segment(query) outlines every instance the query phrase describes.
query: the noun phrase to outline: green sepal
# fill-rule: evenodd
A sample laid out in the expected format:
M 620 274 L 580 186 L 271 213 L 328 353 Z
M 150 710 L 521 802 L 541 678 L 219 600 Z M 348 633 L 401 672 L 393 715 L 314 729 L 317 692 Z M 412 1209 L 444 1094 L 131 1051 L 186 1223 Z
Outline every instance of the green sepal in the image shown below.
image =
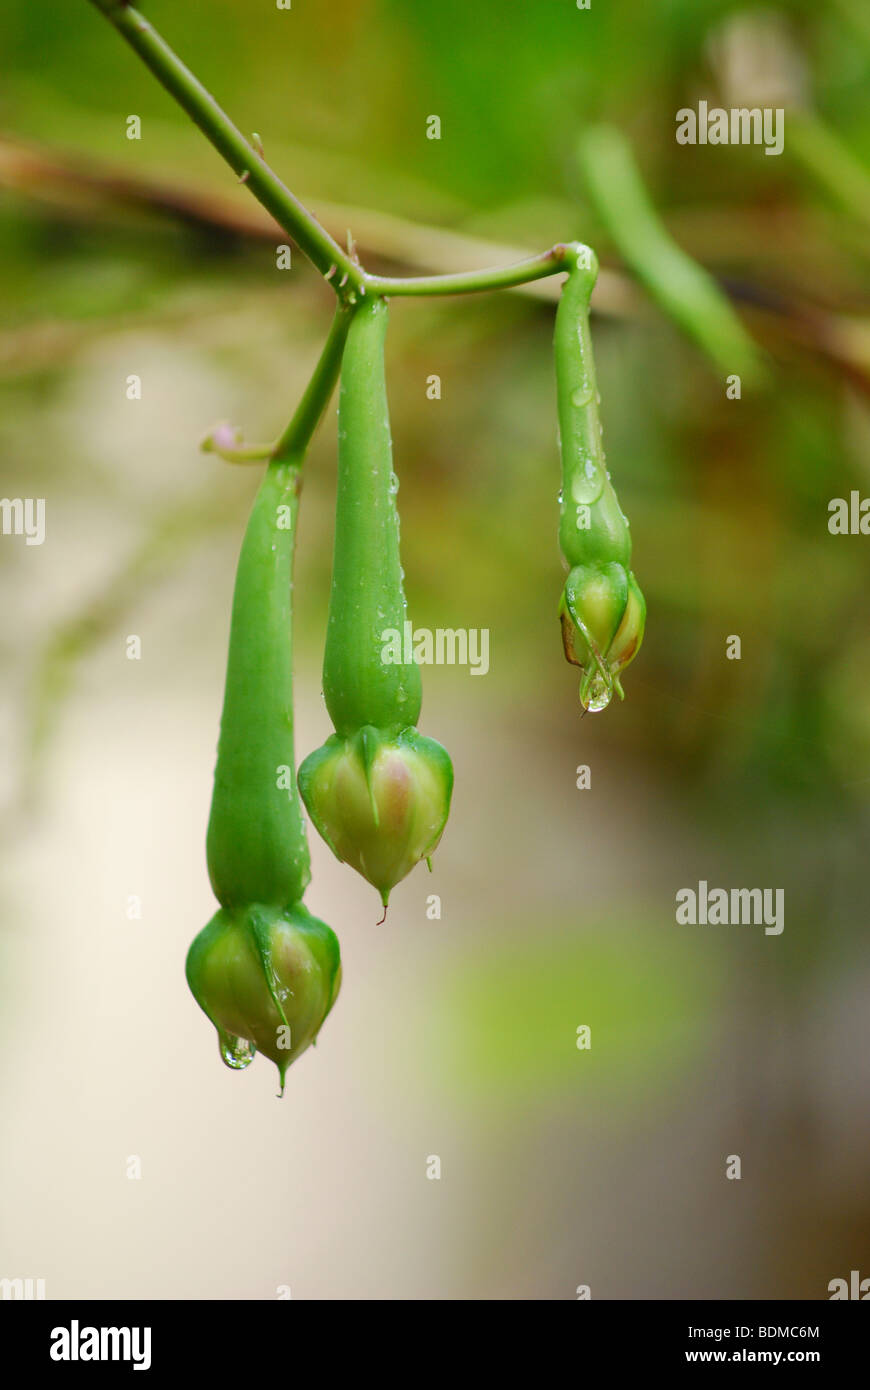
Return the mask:
M 579 693 L 581 702 L 586 710 L 597 710 L 607 707 L 615 690 L 621 700 L 625 697 L 618 675 L 632 660 L 641 644 L 645 621 L 645 601 L 632 573 L 616 562 L 607 564 L 577 566 L 570 572 L 564 587 L 559 609 L 566 660 L 584 669 Z
M 563 601 L 567 615 L 578 631 L 581 651 L 577 652 L 578 642 L 574 639 L 575 663 L 587 667 L 591 649 L 605 655 L 609 650 L 625 611 L 628 598 L 628 574 L 620 563 L 613 562 L 602 565 L 577 565 L 568 575 L 563 592 Z
M 437 846 L 447 819 L 453 787 L 453 767 L 445 749 L 410 726 L 396 735 L 368 726 L 348 737 L 334 736 L 302 762 L 298 775 L 299 789 L 313 823 L 338 860 L 349 863 L 378 890 L 386 908 L 391 890 L 422 858 L 428 858 Z
M 354 736 L 355 741 L 359 750 L 369 795 L 375 828 L 379 828 L 380 818 L 372 782 L 372 769 L 380 744 L 380 737 L 377 730 L 372 725 L 367 725 Z
M 255 907 L 248 909 L 247 920 L 261 964 L 270 995 L 284 1025 L 288 1026 L 286 1017 L 278 992 L 278 983 L 272 957 L 271 932 L 272 920 Z
M 333 931 L 300 904 L 283 910 L 267 904 L 253 904 L 241 909 L 220 909 L 190 946 L 185 971 L 194 998 L 216 1028 L 223 1061 L 234 1069 L 247 1066 L 258 1050 L 277 1064 L 283 1090 L 287 1068 L 315 1039 L 337 996 L 341 977 L 340 947 Z M 283 1046 L 282 1028 L 289 1030 L 289 1046 Z
M 330 773 L 334 758 L 345 750 L 349 740 L 337 734 L 329 736 L 323 745 L 306 756 L 297 771 L 297 784 L 303 804 L 316 829 L 339 862 L 344 862 L 341 854 L 330 836 L 329 829 L 320 814 L 316 790 Z

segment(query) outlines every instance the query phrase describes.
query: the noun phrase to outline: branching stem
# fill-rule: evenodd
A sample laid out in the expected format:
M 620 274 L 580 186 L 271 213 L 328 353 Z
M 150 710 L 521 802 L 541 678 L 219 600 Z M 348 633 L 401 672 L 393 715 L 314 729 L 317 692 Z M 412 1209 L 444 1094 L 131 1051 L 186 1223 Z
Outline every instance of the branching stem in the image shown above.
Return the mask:
M 561 242 L 542 254 L 507 266 L 445 275 L 397 278 L 369 275 L 365 278 L 368 290 L 384 296 L 402 295 L 415 296 L 449 295 L 496 290 L 518 286 L 569 269 L 568 247 Z
M 368 274 L 359 264 L 353 251 L 345 251 L 284 184 L 263 158 L 260 137 L 249 142 L 208 92 L 151 25 L 127 0 L 90 0 L 104 14 L 170 94 L 178 102 L 236 174 L 331 285 L 342 302 L 352 304 L 363 294 L 418 296 L 449 295 L 512 288 L 568 269 L 564 262 L 565 246 L 557 245 L 537 256 L 513 265 L 448 275 L 395 278 Z
M 362 283 L 362 271 L 281 181 L 254 146 L 247 140 L 213 98 L 145 18 L 124 0 L 91 0 L 121 34 L 164 87 L 187 113 L 237 175 L 324 276 L 332 265 L 338 267 L 345 278 L 342 297 L 349 297 Z

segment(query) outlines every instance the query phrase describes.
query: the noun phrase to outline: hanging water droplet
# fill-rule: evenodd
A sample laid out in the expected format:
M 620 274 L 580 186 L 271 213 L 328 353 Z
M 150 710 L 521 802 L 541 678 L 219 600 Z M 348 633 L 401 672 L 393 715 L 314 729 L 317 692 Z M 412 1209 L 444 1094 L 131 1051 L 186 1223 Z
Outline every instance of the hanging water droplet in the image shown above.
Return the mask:
M 395 496 L 399 489 L 399 480 L 395 472 L 392 472 L 390 477 L 389 490 L 390 495 Z
M 560 488 L 558 495 L 558 504 L 561 506 L 564 500 L 564 496 L 563 489 Z
M 589 681 L 587 685 L 584 681 L 585 691 L 581 689 L 581 701 L 587 711 L 596 712 L 607 707 L 612 697 L 612 688 L 598 672 Z
M 255 1045 L 247 1039 L 229 1034 L 218 1027 L 218 1037 L 221 1057 L 225 1065 L 233 1069 L 244 1069 L 253 1061 L 256 1051 Z

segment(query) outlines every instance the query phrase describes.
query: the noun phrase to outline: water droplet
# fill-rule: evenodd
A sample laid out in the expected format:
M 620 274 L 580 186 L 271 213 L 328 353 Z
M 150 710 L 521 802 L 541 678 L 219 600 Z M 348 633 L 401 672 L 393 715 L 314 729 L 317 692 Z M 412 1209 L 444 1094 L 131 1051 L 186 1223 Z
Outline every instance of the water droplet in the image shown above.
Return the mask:
M 572 404 L 576 407 L 581 408 L 589 404 L 593 397 L 593 393 L 591 387 L 587 384 L 573 392 L 571 398 Z
M 391 474 L 389 486 L 389 492 L 391 496 L 395 496 L 399 489 L 399 480 L 394 471 Z
M 588 457 L 582 461 L 571 483 L 571 495 L 574 501 L 581 504 L 589 504 L 597 500 L 604 488 L 604 478 L 603 471 L 594 458 Z
M 560 488 L 558 495 L 558 503 L 560 506 L 563 504 L 564 496 L 563 490 Z
M 233 1069 L 244 1069 L 253 1061 L 256 1051 L 255 1045 L 247 1039 L 231 1035 L 219 1028 L 218 1035 L 221 1058 L 226 1065 Z
M 608 707 L 612 697 L 612 689 L 599 672 L 591 678 L 588 682 L 584 682 L 585 691 L 581 686 L 581 701 L 587 711 L 596 712 Z

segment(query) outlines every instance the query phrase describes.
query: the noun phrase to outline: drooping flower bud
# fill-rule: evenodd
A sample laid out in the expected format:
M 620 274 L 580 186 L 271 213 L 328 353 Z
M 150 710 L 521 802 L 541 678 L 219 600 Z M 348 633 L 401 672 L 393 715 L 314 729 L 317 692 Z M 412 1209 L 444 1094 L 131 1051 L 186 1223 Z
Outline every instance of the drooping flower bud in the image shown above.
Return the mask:
M 222 1060 L 232 1068 L 244 1068 L 259 1049 L 278 1065 L 282 1095 L 287 1066 L 313 1042 L 338 993 L 341 976 L 340 947 L 333 932 L 308 912 L 301 900 L 310 877 L 308 848 L 295 774 L 292 662 L 293 564 L 301 471 L 307 444 L 335 380 L 349 323 L 343 308 L 337 313 L 311 382 L 290 423 L 274 447 L 243 447 L 236 431 L 221 425 L 203 446 L 233 460 L 265 456 L 269 459 L 247 523 L 236 573 L 223 708 L 206 849 L 210 881 L 221 908 L 190 946 L 186 968 L 188 983 L 198 1003 L 217 1029 Z
M 440 744 L 409 728 L 392 737 L 368 725 L 347 738 L 334 734 L 302 763 L 298 775 L 299 790 L 316 828 L 340 861 L 349 863 L 379 891 L 385 909 L 391 889 L 421 860 L 435 850 L 447 820 L 453 783 L 453 769 L 448 755 Z
M 338 480 L 332 586 L 323 667 L 323 693 L 336 733 L 304 761 L 298 772 L 298 787 L 314 825 L 340 861 L 348 863 L 378 889 L 385 910 L 392 887 L 437 846 L 447 818 L 453 782 L 451 761 L 442 746 L 416 732 L 423 697 L 418 663 L 387 660 L 384 653 L 386 632 L 403 630 L 407 613 L 399 548 L 398 483 L 393 467 L 384 355 L 388 311 L 386 303 L 373 295 L 357 307 L 350 325 L 342 363 L 339 415 Z
M 645 602 L 633 574 L 616 561 L 602 564 L 578 565 L 569 572 L 559 608 L 565 654 L 568 661 L 583 668 L 580 696 L 584 709 L 594 711 L 606 708 L 615 689 L 620 698 L 624 698 L 619 675 L 636 654 L 642 641 L 645 618 Z
M 341 979 L 340 944 L 331 929 L 315 917 L 300 903 L 287 910 L 259 904 L 243 908 L 219 910 L 190 946 L 186 964 L 187 980 L 195 999 L 217 1029 L 221 1056 L 226 1065 L 235 1069 L 247 1067 L 258 1050 L 277 1064 L 283 1093 L 286 1069 L 315 1039 L 338 994 Z
M 561 292 L 555 327 L 555 355 L 562 463 L 559 537 L 563 555 L 570 569 L 560 605 L 564 649 L 568 661 L 583 667 L 580 695 L 584 710 L 601 710 L 609 704 L 614 690 L 624 699 L 619 674 L 635 655 L 642 640 L 646 604 L 629 567 L 632 547 L 628 520 L 623 513 L 606 466 L 598 408 L 598 394 L 589 321 L 589 300 L 599 267 L 591 249 L 575 244 L 571 249 L 571 268 Z

